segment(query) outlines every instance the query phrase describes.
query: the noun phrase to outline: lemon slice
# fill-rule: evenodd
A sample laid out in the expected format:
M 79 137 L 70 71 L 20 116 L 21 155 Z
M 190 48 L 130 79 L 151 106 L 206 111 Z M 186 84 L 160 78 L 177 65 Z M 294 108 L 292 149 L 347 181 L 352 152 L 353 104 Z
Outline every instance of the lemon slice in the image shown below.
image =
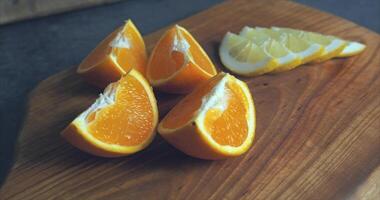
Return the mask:
M 344 49 L 347 44 L 346 41 L 345 41 L 333 36 L 326 36 L 316 33 L 308 32 L 304 32 L 303 37 L 307 40 L 311 41 L 324 46 L 324 50 L 322 54 L 315 60 L 313 61 L 320 62 L 333 58 L 340 54 L 340 52 Z
M 275 59 L 267 53 L 260 47 L 256 44 L 245 38 L 232 33 L 228 32 L 223 39 L 219 50 L 219 54 L 223 65 L 231 71 L 237 74 L 247 76 L 253 76 L 263 74 L 272 71 L 277 65 L 276 59 Z
M 265 32 L 263 28 L 258 29 L 254 29 L 249 27 L 244 27 L 239 35 L 250 40 L 263 49 L 264 53 L 265 52 L 275 59 L 277 66 L 271 71 L 275 73 L 289 70 L 301 64 L 301 60 L 299 56 L 293 53 L 277 40 L 280 40 L 280 37 L 273 37 Z
M 358 42 L 347 41 L 330 35 L 323 35 L 318 33 L 305 31 L 289 28 L 272 27 L 268 28 L 259 27 L 253 28 L 245 26 L 238 35 L 228 32 L 225 36 L 220 47 L 219 52 L 222 63 L 229 69 L 237 74 L 249 76 L 286 71 L 309 62 L 321 62 L 336 57 L 345 57 L 357 54 L 363 51 L 366 46 Z
M 272 27 L 273 30 L 287 33 L 301 38 L 313 44 L 318 44 L 322 46 L 323 46 L 323 50 L 320 56 L 311 61 L 320 62 L 321 62 L 332 58 L 338 56 L 343 49 L 344 49 L 347 44 L 347 42 L 343 40 L 333 36 L 328 35 L 324 35 L 317 33 L 298 30 L 287 28 Z
M 301 64 L 301 60 L 299 56 L 298 55 L 293 53 L 287 49 L 284 45 L 275 40 L 271 39 L 264 43 L 263 46 L 266 52 L 268 52 L 272 57 L 276 58 L 276 60 L 278 64 L 278 66 L 274 68 L 271 72 L 275 73 L 280 72 L 286 71 L 294 68 L 300 65 Z
M 289 33 L 291 32 L 286 32 L 276 31 L 271 29 L 259 27 L 256 27 L 257 30 L 264 33 L 270 37 L 281 43 L 286 49 L 294 54 L 298 57 L 299 61 L 295 63 L 299 64 L 298 65 L 306 63 L 318 57 L 322 54 L 323 48 L 321 45 L 317 44 L 313 44 L 295 35 L 291 34 Z
M 320 57 L 323 52 L 324 48 L 319 44 L 309 42 L 305 40 L 298 36 L 298 33 L 297 33 L 291 29 L 283 28 L 287 31 L 276 31 L 272 29 L 262 28 L 258 28 L 258 29 L 263 31 L 264 32 L 277 40 L 281 43 L 290 51 L 295 54 L 299 57 L 301 61 L 299 64 L 304 64 L 316 59 L 316 58 Z
M 251 41 L 260 46 L 261 45 L 266 41 L 272 39 L 276 39 L 274 38 L 273 38 L 264 31 L 262 31 L 264 28 L 257 29 L 246 26 L 240 31 L 239 36 L 243 37 Z
M 347 45 L 337 56 L 338 57 L 346 57 L 356 55 L 362 52 L 366 47 L 367 46 L 363 44 L 358 42 L 353 42 L 349 41 Z

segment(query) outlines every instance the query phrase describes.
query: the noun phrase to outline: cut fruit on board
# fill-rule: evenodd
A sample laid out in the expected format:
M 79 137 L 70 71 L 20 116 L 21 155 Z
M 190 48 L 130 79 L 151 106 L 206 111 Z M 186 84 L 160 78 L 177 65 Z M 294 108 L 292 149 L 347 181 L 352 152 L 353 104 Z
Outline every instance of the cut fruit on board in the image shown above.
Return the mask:
M 288 28 L 272 27 L 271 29 L 277 32 L 285 32 L 302 38 L 314 44 L 322 45 L 325 53 L 320 56 L 323 58 L 318 58 L 324 60 L 323 56 L 329 58 L 338 57 L 346 57 L 356 55 L 360 53 L 365 49 L 366 45 L 359 42 L 353 41 L 344 40 L 340 38 L 334 36 L 318 34 L 318 33 L 311 32 Z M 333 52 L 337 49 L 341 49 L 339 53 Z M 344 48 L 340 47 L 344 42 Z
M 253 142 L 255 131 L 255 110 L 253 100 L 249 89 L 245 83 L 228 74 L 221 72 L 218 75 L 201 85 L 183 99 L 166 115 L 159 125 L 158 130 L 162 137 L 178 149 L 191 156 L 204 159 L 209 159 L 214 160 L 238 156 L 248 151 Z
M 124 26 L 117 29 L 100 42 L 94 50 L 82 61 L 77 70 L 78 73 L 88 82 L 101 88 L 106 87 L 109 83 L 114 82 L 120 79 L 122 75 L 128 73 L 130 69 L 134 68 L 144 75 L 145 75 L 145 71 L 147 59 L 145 45 L 140 33 L 131 20 L 127 20 Z
M 255 76 L 267 73 L 276 73 L 290 70 L 303 64 L 310 62 L 318 63 L 336 57 L 345 57 L 358 54 L 364 50 L 365 45 L 357 42 L 346 41 L 336 37 L 328 35 L 324 35 L 317 33 L 288 28 L 283 28 L 277 27 L 267 28 L 259 27 L 253 28 L 245 26 L 238 35 L 227 32 L 223 39 L 219 49 L 219 53 L 222 64 L 231 71 L 237 74 L 245 76 Z
M 300 37 L 309 42 L 314 44 L 318 44 L 323 46 L 323 51 L 321 55 L 313 61 L 317 62 L 321 62 L 335 57 L 346 57 L 355 55 L 363 51 L 365 47 L 365 45 L 358 42 L 348 41 L 338 38 L 334 36 L 327 35 L 323 35 L 318 33 L 311 32 L 288 28 L 278 27 L 272 27 L 272 30 L 279 32 L 283 32 Z
M 253 76 L 267 73 L 272 71 L 278 65 L 277 61 L 256 44 L 241 36 L 228 32 L 223 39 L 219 52 L 221 61 L 226 68 L 235 73 L 240 75 L 244 75 Z
M 347 57 L 355 55 L 361 53 L 366 47 L 367 46 L 363 44 L 358 42 L 348 42 L 347 46 L 343 49 L 337 57 Z
M 291 34 L 282 33 L 278 31 L 275 31 L 271 29 L 261 27 L 257 27 L 254 29 L 249 27 L 245 27 L 241 33 L 242 35 L 245 28 L 246 29 L 251 30 L 256 30 L 265 34 L 269 37 L 274 39 L 281 43 L 282 44 L 291 52 L 297 55 L 301 61 L 300 62 L 299 64 L 307 63 L 313 60 L 321 55 L 323 51 L 323 47 L 321 45 L 317 44 L 310 43 L 299 37 L 295 35 Z
M 259 29 L 254 29 L 250 27 L 244 27 L 238 35 L 248 39 L 263 49 L 263 51 L 273 57 L 277 61 L 277 65 L 271 72 L 277 72 L 286 71 L 291 69 L 297 66 L 301 63 L 302 59 L 301 57 L 294 53 L 289 50 L 281 38 L 282 37 L 271 37 L 263 28 Z
M 191 34 L 184 28 L 178 25 L 176 25 L 165 32 L 154 48 L 149 59 L 147 69 L 147 77 L 152 86 L 157 88 L 162 91 L 172 93 L 189 93 L 197 86 L 217 74 L 215 67 L 206 53 Z
M 85 111 L 81 114 L 61 133 L 64 138 L 73 145 L 82 150 L 91 154 L 104 157 L 115 157 L 128 155 L 140 151 L 149 145 L 155 136 L 155 130 L 158 118 L 157 104 L 152 89 L 142 75 L 136 70 L 132 69 L 118 81 L 109 85 L 95 102 Z
M 379 168 L 380 140 L 379 102 L 380 98 L 380 55 L 377 51 L 380 47 L 380 38 L 379 34 L 341 18 L 296 3 L 292 1 L 233 0 L 227 1 L 182 21 L 176 22 L 188 28 L 209 55 L 212 60 L 219 61 L 218 46 L 224 34 L 231 30 L 238 33 L 243 26 L 248 25 L 296 27 L 313 30 L 323 30 L 327 33 L 367 44 L 365 51 L 360 55 L 346 59 L 337 59 L 325 64 L 313 64 L 279 75 L 263 76 L 256 78 L 244 78 L 254 96 L 257 122 L 254 144 L 249 151 L 239 157 L 215 162 L 204 161 L 187 156 L 172 147 L 160 137 L 156 137 L 149 148 L 131 156 L 117 159 L 103 159 L 90 156 L 75 149 L 55 134 L 60 131 L 93 102 L 97 95 L 97 91 L 79 79 L 73 67 L 52 76 L 40 83 L 29 96 L 24 124 L 21 128 L 17 157 L 14 166 L 0 192 L 0 199 L 50 199 L 59 196 L 68 199 L 124 199 L 128 197 L 136 199 L 222 199 L 226 197 L 233 199 L 263 199 L 267 200 L 288 199 L 296 200 L 313 199 L 359 199 L 352 194 L 359 188 L 363 193 L 375 199 L 373 183 L 380 183 L 370 174 Z M 159 101 L 160 113 L 164 114 L 176 104 L 179 98 L 174 100 L 172 95 L 160 93 Z M 167 28 L 144 37 L 147 47 L 153 47 Z M 220 63 L 216 61 L 217 70 L 223 70 Z

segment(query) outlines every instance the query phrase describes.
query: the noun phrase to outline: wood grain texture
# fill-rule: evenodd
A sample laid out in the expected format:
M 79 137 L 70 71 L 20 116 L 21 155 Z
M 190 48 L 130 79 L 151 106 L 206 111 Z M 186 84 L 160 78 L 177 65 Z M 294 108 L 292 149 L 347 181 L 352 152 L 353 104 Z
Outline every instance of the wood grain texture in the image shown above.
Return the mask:
M 77 9 L 108 3 L 115 2 L 121 0 L 0 0 L 0 24 L 4 24 L 30 18 L 45 16 L 52 14 L 60 13 L 66 11 Z
M 174 149 L 159 137 L 144 151 L 129 157 L 113 159 L 105 159 L 92 156 L 82 152 L 69 145 L 59 136 L 59 132 L 74 118 L 94 101 L 99 92 L 86 84 L 77 76 L 72 68 L 55 75 L 40 83 L 30 95 L 29 108 L 19 145 L 18 158 L 8 179 L 0 192 L 1 199 L 212 199 L 374 199 L 378 199 L 380 183 L 379 173 L 380 157 L 380 36 L 364 28 L 340 18 L 287 1 L 261 1 L 235 0 L 226 2 L 179 22 L 197 38 L 220 70 L 225 70 L 220 63 L 217 53 L 219 42 L 227 31 L 238 32 L 244 25 L 257 26 L 284 26 L 320 32 L 362 42 L 368 45 L 367 49 L 360 55 L 344 59 L 336 59 L 319 64 L 305 65 L 294 70 L 276 75 L 266 75 L 255 78 L 243 78 L 248 84 L 254 96 L 257 112 L 257 126 L 255 143 L 248 153 L 238 158 L 221 161 L 207 161 L 191 158 Z M 161 117 L 182 97 L 157 93 Z M 150 50 L 161 34 L 162 30 L 145 37 Z

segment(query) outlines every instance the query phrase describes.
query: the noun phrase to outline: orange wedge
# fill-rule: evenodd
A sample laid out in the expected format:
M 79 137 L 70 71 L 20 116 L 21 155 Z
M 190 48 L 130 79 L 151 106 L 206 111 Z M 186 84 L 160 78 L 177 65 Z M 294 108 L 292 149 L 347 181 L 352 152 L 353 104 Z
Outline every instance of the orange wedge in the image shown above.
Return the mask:
M 109 35 L 82 61 L 77 70 L 78 73 L 90 83 L 102 88 L 106 86 L 110 83 L 119 80 L 123 74 L 125 74 L 132 68 L 136 69 L 145 76 L 145 71 L 147 59 L 145 45 L 140 33 L 131 20 L 128 20 L 123 27 L 117 29 Z
M 180 101 L 164 118 L 160 123 L 158 127 L 158 131 L 162 137 L 178 149 L 191 156 L 204 159 L 209 159 L 214 160 L 237 156 L 246 152 L 253 143 L 255 127 L 255 110 L 253 100 L 249 89 L 245 83 L 228 74 L 222 72 L 208 81 L 198 87 Z
M 118 82 L 112 83 L 107 87 L 94 104 L 81 114 L 61 133 L 64 138 L 73 145 L 84 151 L 94 155 L 106 157 L 115 157 L 127 155 L 134 153 L 143 149 L 152 141 L 155 135 L 155 129 L 158 118 L 157 104 L 152 89 L 144 77 L 137 71 L 133 69 L 121 78 Z
M 194 89 L 198 85 L 216 75 L 216 69 L 206 53 L 198 43 L 188 31 L 182 27 L 176 25 L 170 29 L 163 35 L 154 48 L 147 65 L 147 78 L 152 85 L 163 91 L 171 93 L 188 93 Z

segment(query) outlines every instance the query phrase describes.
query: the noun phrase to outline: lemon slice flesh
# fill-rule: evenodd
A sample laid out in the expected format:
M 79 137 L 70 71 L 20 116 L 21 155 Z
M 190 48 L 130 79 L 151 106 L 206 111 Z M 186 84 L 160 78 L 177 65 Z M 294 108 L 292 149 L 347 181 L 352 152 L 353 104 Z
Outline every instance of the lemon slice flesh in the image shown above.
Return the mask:
M 271 72 L 275 73 L 280 72 L 286 71 L 294 68 L 300 65 L 301 64 L 301 60 L 299 56 L 298 55 L 293 53 L 287 49 L 284 45 L 275 40 L 270 39 L 263 46 L 266 52 L 268 52 L 272 57 L 276 58 L 276 60 L 278 64 L 278 66 L 274 68 Z
M 248 27 L 244 27 L 239 35 L 249 40 L 254 43 L 258 46 L 275 60 L 277 64 L 275 68 L 270 72 L 280 72 L 289 70 L 297 66 L 301 63 L 301 58 L 297 55 L 293 53 L 287 48 L 285 47 L 283 43 L 279 42 L 280 37 L 275 38 L 270 35 L 266 32 L 265 32 L 264 28 L 259 28 L 255 29 Z
M 318 33 L 310 32 L 299 30 L 288 28 L 286 28 L 272 27 L 273 30 L 290 34 L 303 39 L 307 41 L 312 44 L 317 44 L 323 46 L 321 54 L 313 59 L 311 59 L 308 61 L 321 62 L 330 59 L 339 55 L 342 50 L 346 47 L 347 43 L 347 42 L 343 40 L 333 36 L 327 35 L 323 35 Z
M 256 29 L 266 34 L 270 37 L 281 43 L 287 50 L 294 54 L 296 54 L 299 60 L 295 63 L 299 65 L 302 64 L 309 62 L 315 59 L 321 55 L 323 51 L 323 47 L 320 45 L 311 43 L 301 38 L 295 34 L 291 34 L 292 30 L 283 32 L 281 31 L 276 31 L 271 29 L 259 27 L 256 28 Z
M 324 36 L 320 34 L 316 33 L 308 32 L 304 32 L 303 37 L 307 40 L 321 45 L 324 46 L 324 50 L 322 54 L 316 59 L 313 61 L 320 62 L 330 59 L 339 55 L 341 51 L 345 48 L 347 44 L 346 41 L 340 39 L 333 36 Z
M 272 71 L 277 65 L 276 60 L 274 59 L 253 42 L 245 38 L 232 33 L 228 32 L 223 39 L 219 51 L 220 57 L 223 65 L 231 71 L 235 73 L 240 75 L 251 76 L 263 74 Z
M 321 56 L 324 52 L 324 46 L 320 44 L 316 43 L 314 43 L 303 38 L 302 39 L 303 31 L 287 28 L 271 27 L 271 29 L 266 29 L 266 31 L 275 37 L 275 36 L 280 34 L 282 36 L 281 38 L 281 42 L 284 43 L 286 47 L 294 53 L 298 54 L 301 58 L 302 59 L 301 64 L 304 64 L 312 61 L 315 60 Z

